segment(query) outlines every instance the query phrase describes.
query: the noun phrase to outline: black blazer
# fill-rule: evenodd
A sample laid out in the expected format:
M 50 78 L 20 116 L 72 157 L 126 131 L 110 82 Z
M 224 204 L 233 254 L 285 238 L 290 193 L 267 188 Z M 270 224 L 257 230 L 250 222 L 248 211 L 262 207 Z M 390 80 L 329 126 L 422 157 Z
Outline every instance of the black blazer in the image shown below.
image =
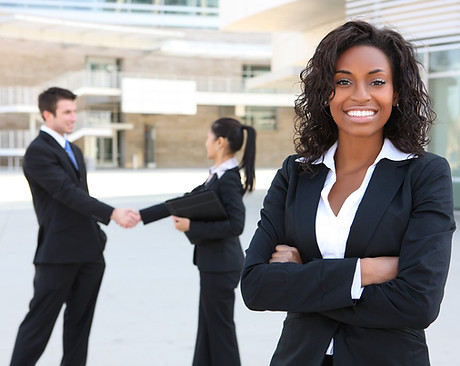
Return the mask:
M 95 260 L 103 251 L 106 238 L 96 221 L 108 224 L 113 208 L 89 196 L 86 178 L 86 171 L 84 159 L 81 151 L 76 145 L 71 145 L 78 163 L 79 171 L 75 169 L 67 154 L 54 138 L 41 130 L 38 137 L 31 142 L 24 157 L 23 166 L 24 173 L 30 187 L 39 226 L 38 243 L 34 263 L 80 263 Z
M 320 366 L 330 340 L 334 337 L 334 364 L 341 366 L 425 366 L 430 364 L 423 329 L 436 319 L 443 295 L 450 259 L 452 235 L 455 229 L 453 210 L 452 183 L 449 166 L 445 159 L 428 153 L 417 158 L 398 162 L 383 159 L 378 163 L 352 224 L 347 243 L 345 258 L 323 260 L 316 241 L 315 222 L 317 207 L 328 169 L 322 164 L 316 166 L 314 174 L 300 173 L 294 156 L 288 157 L 275 177 L 265 199 L 258 228 L 247 251 L 241 286 L 244 300 L 248 307 L 254 310 L 288 311 L 283 331 L 271 365 L 299 365 Z M 352 301 L 350 291 L 357 259 L 377 256 L 399 256 L 398 278 L 382 284 L 367 286 L 359 300 Z M 267 264 L 276 246 L 279 242 L 297 247 L 305 264 L 285 263 Z
M 228 215 L 228 219 L 217 221 L 208 221 L 210 222 L 192 220 L 190 224 L 190 229 L 185 233 L 191 243 L 195 245 L 193 261 L 201 271 L 220 272 L 241 271 L 244 259 L 244 255 L 240 244 L 239 237 L 243 231 L 245 220 L 245 208 L 242 200 L 243 194 L 241 179 L 238 168 L 227 170 L 218 180 L 216 175 L 212 177 L 209 183 L 198 186 L 192 192 L 207 190 L 215 190 L 223 205 Z M 140 210 L 140 213 L 144 224 L 169 216 L 169 212 L 164 204 L 159 204 Z

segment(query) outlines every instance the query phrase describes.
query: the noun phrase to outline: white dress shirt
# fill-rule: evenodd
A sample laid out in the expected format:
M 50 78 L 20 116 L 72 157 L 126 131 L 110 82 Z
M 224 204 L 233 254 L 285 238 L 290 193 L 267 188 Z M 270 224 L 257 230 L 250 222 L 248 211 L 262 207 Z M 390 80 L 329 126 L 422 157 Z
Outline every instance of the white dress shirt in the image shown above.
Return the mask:
M 40 129 L 40 130 L 45 132 L 52 136 L 59 144 L 64 150 L 65 148 L 66 138 L 57 132 L 53 130 L 45 125 L 42 125 Z
M 236 158 L 230 158 L 218 166 L 216 167 L 215 165 L 210 168 L 209 170 L 210 174 L 207 181 L 211 179 L 214 174 L 216 174 L 219 179 L 225 172 L 226 171 L 239 166 L 238 162 Z
M 337 142 L 326 152 L 322 158 L 312 164 L 317 164 L 324 163 L 329 169 L 321 194 L 316 217 L 316 239 L 323 259 L 335 259 L 344 258 L 346 248 L 346 244 L 349 234 L 350 228 L 373 173 L 378 162 L 383 159 L 388 159 L 394 161 L 400 161 L 409 159 L 415 157 L 411 154 L 403 153 L 394 146 L 389 139 L 385 139 L 381 150 L 374 162 L 368 169 L 360 187 L 349 195 L 344 202 L 336 217 L 330 206 L 328 198 L 329 193 L 336 181 L 336 174 L 334 157 L 337 147 Z M 358 259 L 351 290 L 351 295 L 352 299 L 359 299 L 363 290 L 361 286 L 361 278 L 360 259 Z M 333 352 L 333 339 L 331 342 L 326 353 L 330 356 Z

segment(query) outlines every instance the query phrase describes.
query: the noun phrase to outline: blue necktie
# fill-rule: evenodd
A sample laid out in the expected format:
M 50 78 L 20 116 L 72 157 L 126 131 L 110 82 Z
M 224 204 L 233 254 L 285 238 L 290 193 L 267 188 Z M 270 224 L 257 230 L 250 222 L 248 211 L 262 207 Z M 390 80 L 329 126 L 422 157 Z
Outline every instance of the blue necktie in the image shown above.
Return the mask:
M 79 170 L 77 162 L 74 154 L 71 148 L 69 141 L 66 140 L 65 145 L 65 150 L 67 153 L 70 159 L 77 170 Z

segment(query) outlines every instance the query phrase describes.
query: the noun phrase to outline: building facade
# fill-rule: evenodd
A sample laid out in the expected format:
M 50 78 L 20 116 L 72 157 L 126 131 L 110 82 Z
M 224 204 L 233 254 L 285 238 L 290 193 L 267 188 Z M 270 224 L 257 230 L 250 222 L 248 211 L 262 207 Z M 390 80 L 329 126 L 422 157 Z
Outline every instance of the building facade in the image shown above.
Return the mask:
M 219 29 L 219 5 L 217 0 L 143 0 L 109 1 L 93 0 L 67 1 L 61 0 L 49 1 L 30 0 L 26 1 L 0 1 L 0 150 L 0 166 L 12 169 L 20 167 L 25 148 L 38 132 L 42 121 L 37 108 L 37 95 L 51 85 L 68 88 L 78 95 L 78 120 L 76 130 L 68 137 L 82 148 L 90 168 L 138 168 L 199 167 L 208 166 L 204 143 L 210 123 L 223 116 L 234 117 L 255 127 L 258 133 L 257 167 L 278 166 L 286 155 L 292 153 L 292 120 L 296 86 L 254 88 L 248 85 L 252 78 L 269 72 L 272 54 L 271 37 L 269 33 L 223 31 Z
M 382 26 L 389 26 L 401 32 L 406 38 L 415 44 L 421 61 L 424 67 L 422 71 L 426 85 L 434 103 L 437 120 L 431 131 L 431 142 L 427 149 L 447 158 L 451 166 L 453 175 L 455 206 L 460 209 L 460 0 L 326 0 L 319 2 L 311 0 L 254 0 L 250 2 L 243 0 L 220 0 L 220 17 L 224 29 L 235 31 L 265 31 L 273 33 L 273 53 L 271 65 L 271 72 L 251 80 L 251 85 L 261 87 L 290 85 L 293 81 L 298 79 L 298 72 L 311 56 L 317 44 L 322 37 L 336 26 L 349 19 L 363 19 Z

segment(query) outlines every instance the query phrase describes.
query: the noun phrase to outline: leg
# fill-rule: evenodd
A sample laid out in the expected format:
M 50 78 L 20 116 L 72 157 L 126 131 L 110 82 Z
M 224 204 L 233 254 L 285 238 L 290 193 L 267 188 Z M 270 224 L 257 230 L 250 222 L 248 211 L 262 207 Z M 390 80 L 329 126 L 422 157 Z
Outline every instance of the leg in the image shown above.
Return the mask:
M 66 302 L 66 307 L 64 315 L 64 330 L 63 341 L 64 353 L 61 366 L 82 366 L 86 364 L 89 336 L 97 299 L 105 267 L 104 259 L 101 255 L 97 262 L 81 264 L 70 294 Z
M 200 311 L 200 316 L 198 336 L 202 337 L 197 339 L 195 354 L 203 357 L 207 356 L 209 362 L 193 363 L 197 365 L 230 366 L 240 366 L 240 360 L 234 321 L 233 320 L 235 295 L 234 291 L 239 281 L 240 272 L 211 273 L 201 272 Z
M 207 321 L 205 307 L 206 307 L 203 290 L 200 290 L 199 308 L 198 327 L 196 339 L 195 349 L 193 361 L 193 366 L 211 366 L 209 338 Z
M 68 296 L 78 267 L 74 265 L 48 264 L 50 265 L 35 265 L 36 272 L 34 279 L 34 296 L 30 303 L 29 310 L 24 320 L 19 327 L 18 333 L 12 356 L 11 366 L 30 366 L 34 365 L 43 353 L 51 335 L 55 322 L 65 300 Z

